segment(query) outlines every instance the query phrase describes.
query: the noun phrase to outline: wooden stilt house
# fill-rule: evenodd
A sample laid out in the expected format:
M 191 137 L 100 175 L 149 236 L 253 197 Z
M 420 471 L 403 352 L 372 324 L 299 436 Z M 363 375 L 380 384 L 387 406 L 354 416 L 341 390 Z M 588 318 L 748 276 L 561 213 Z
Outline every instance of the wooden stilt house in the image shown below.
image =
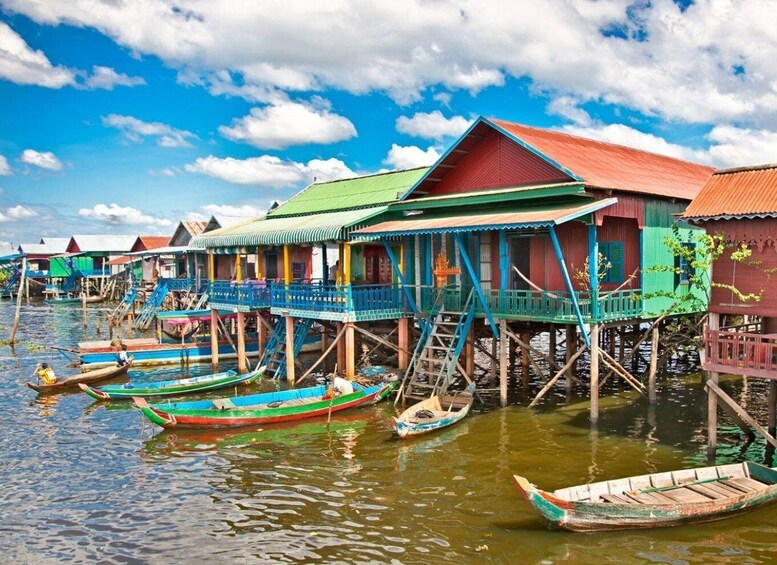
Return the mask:
M 777 294 L 774 290 L 774 278 L 777 271 L 777 164 L 716 171 L 683 214 L 685 220 L 705 228 L 710 235 L 721 234 L 732 247 L 715 261 L 712 268 L 712 286 L 705 340 L 704 369 L 709 372 L 708 386 L 709 404 L 708 420 L 709 446 L 714 449 L 717 442 L 717 409 L 719 405 L 734 415 L 734 420 L 763 434 L 772 448 L 777 447 L 775 436 L 777 428 Z M 717 386 L 720 373 L 768 379 L 768 433 L 730 397 Z M 752 254 L 744 260 L 734 260 L 730 252 L 743 246 Z

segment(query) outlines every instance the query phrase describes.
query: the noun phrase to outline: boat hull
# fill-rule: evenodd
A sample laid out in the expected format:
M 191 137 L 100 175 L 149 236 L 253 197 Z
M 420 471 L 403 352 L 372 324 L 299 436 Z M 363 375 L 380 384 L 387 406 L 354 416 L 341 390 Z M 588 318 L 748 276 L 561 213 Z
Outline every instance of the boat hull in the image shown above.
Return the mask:
M 610 504 L 563 500 L 548 492 L 538 489 L 523 477 L 515 476 L 514 480 L 518 489 L 551 528 L 580 532 L 590 532 L 665 527 L 722 520 L 772 503 L 777 502 L 777 484 L 771 484 L 761 490 L 747 493 L 743 491 L 737 496 L 704 502 L 699 502 L 668 504 Z M 777 475 L 777 471 L 759 465 L 761 477 L 771 479 L 770 474 Z M 757 464 L 747 463 L 751 468 Z M 701 487 L 705 483 L 698 483 Z
M 394 432 L 400 438 L 406 438 L 432 432 L 452 425 L 460 421 L 467 416 L 471 407 L 472 397 L 470 396 L 455 410 L 448 411 L 441 406 L 438 398 L 434 397 L 427 399 L 408 408 L 399 417 L 394 419 Z M 421 411 L 427 411 L 433 415 L 428 419 L 420 419 L 413 416 Z
M 102 368 L 68 377 L 51 384 L 39 384 L 28 382 L 26 385 L 40 394 L 52 394 L 69 390 L 78 390 L 78 384 L 95 384 L 116 378 L 126 374 L 132 365 L 132 361 L 127 365 Z
M 171 407 L 162 404 L 150 405 L 143 399 L 135 399 L 136 404 L 144 415 L 151 421 L 165 428 L 177 427 L 198 428 L 223 428 L 264 425 L 289 422 L 333 414 L 344 410 L 375 403 L 385 396 L 387 391 L 394 387 L 396 383 L 387 383 L 362 389 L 339 397 L 325 398 L 316 395 L 326 392 L 324 387 L 311 387 L 306 397 L 311 401 L 304 404 L 284 407 L 282 401 L 277 407 L 271 408 L 267 407 L 259 409 L 241 408 L 237 406 L 233 409 L 221 410 L 213 408 L 192 409 Z M 253 396 L 265 401 L 271 396 L 279 393 L 268 393 Z M 201 401 L 203 406 L 214 401 Z M 241 397 L 229 401 L 242 402 Z
M 108 386 L 98 389 L 82 384 L 78 385 L 84 393 L 96 400 L 112 400 L 129 399 L 134 397 L 169 396 L 216 390 L 244 384 L 248 385 L 261 378 L 266 368 L 262 368 L 240 375 L 233 371 L 229 371 L 212 375 L 154 383 L 146 387 L 125 385 L 112 387 Z

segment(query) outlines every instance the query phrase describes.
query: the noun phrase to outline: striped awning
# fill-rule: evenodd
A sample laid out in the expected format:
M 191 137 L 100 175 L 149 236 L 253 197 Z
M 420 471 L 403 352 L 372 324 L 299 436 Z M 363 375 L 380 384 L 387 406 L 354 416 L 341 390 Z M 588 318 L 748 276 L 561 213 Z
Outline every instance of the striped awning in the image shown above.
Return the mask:
M 310 244 L 329 241 L 341 241 L 347 239 L 351 231 L 365 225 L 368 220 L 385 211 L 387 206 L 296 216 L 259 218 L 197 236 L 188 244 L 192 248 L 207 249 L 214 253 L 239 252 L 249 252 L 250 248 L 258 246 L 279 245 Z
M 353 233 L 353 237 L 359 239 L 379 237 L 389 237 L 421 234 L 452 233 L 508 229 L 546 228 L 580 218 L 617 202 L 617 198 L 608 198 L 592 202 L 587 199 L 580 203 L 555 205 L 496 212 L 452 215 L 418 215 L 404 220 L 388 221 L 360 229 Z

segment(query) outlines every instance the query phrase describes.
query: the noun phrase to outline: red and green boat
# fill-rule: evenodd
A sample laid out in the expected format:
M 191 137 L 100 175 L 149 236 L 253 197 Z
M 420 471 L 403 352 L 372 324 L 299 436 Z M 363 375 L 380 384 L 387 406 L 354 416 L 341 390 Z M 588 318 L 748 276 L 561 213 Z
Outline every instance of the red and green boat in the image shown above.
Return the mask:
M 398 383 L 394 381 L 365 387 L 351 382 L 343 394 L 334 394 L 324 385 L 244 396 L 187 402 L 148 404 L 144 398 L 135 398 L 134 401 L 145 417 L 154 423 L 165 428 L 178 427 L 204 428 L 213 427 L 232 427 L 265 425 L 323 416 L 364 405 L 376 403 L 387 396 Z
M 719 520 L 772 503 L 777 501 L 777 470 L 752 462 L 740 463 L 656 473 L 563 488 L 550 492 L 539 489 L 522 476 L 514 476 L 515 484 L 527 500 L 543 517 L 551 527 L 581 532 L 660 527 Z
M 265 366 L 240 375 L 235 370 L 182 379 L 143 383 L 128 383 L 121 385 L 110 385 L 99 388 L 94 388 L 84 384 L 78 384 L 82 391 L 96 400 L 106 400 L 127 399 L 135 397 L 164 396 L 178 395 L 222 389 L 242 384 L 248 385 L 260 379 L 265 371 Z

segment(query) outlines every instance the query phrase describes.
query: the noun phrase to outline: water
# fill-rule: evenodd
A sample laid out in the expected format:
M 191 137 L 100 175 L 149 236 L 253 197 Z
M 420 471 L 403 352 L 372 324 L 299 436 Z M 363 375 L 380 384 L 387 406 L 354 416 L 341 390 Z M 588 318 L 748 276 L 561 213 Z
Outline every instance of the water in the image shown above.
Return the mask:
M 258 430 L 168 432 L 152 426 L 126 403 L 99 405 L 81 393 L 39 398 L 24 385 L 37 361 L 51 361 L 60 374 L 66 373 L 62 359 L 33 344 L 71 346 L 85 336 L 79 307 L 25 305 L 20 344 L 13 353 L 7 345 L 0 348 L 0 412 L 3 430 L 0 436 L 0 553 L 7 561 L 45 563 L 98 561 L 103 563 L 202 562 L 474 563 L 487 560 L 496 563 L 767 563 L 777 561 L 777 505 L 718 523 L 658 530 L 619 533 L 575 534 L 547 530 L 511 484 L 515 472 L 548 489 L 588 481 L 705 464 L 704 395 L 697 378 L 678 379 L 662 388 L 655 409 L 627 393 L 605 398 L 598 432 L 590 431 L 584 401 L 536 412 L 517 407 L 474 414 L 454 428 L 410 441 L 392 440 L 386 423 L 394 409 L 388 404 L 337 414 L 328 429 L 324 420 Z M 744 450 L 730 428 L 724 428 L 718 462 L 764 459 L 764 444 L 756 443 Z M 727 391 L 755 406 L 766 397 L 762 383 L 725 382 Z M 178 369 L 130 371 L 134 380 L 171 378 Z M 6 336 L 14 312 L 11 304 L 0 304 L 0 332 Z

